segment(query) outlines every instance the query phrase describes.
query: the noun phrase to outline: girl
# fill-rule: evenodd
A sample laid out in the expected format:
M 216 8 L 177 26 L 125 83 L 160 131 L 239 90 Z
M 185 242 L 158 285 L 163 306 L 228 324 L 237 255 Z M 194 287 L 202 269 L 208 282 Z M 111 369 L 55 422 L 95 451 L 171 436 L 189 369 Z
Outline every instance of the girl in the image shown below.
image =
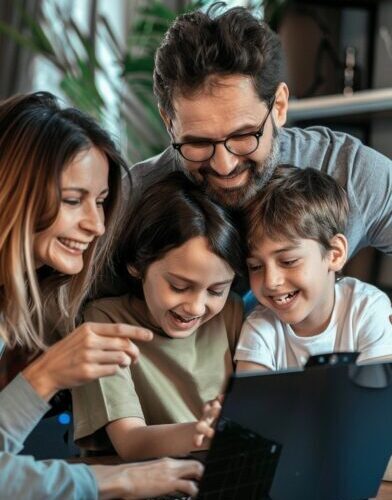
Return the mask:
M 146 330 L 125 325 L 88 323 L 75 329 L 75 319 L 81 304 L 88 294 L 91 285 L 107 260 L 118 222 L 121 199 L 121 168 L 125 165 L 107 134 L 91 119 L 75 109 L 60 109 L 52 94 L 41 92 L 12 98 L 0 104 L 0 357 L 4 346 L 23 346 L 36 354 L 41 348 L 45 352 L 37 358 L 0 393 L 0 497 L 5 498 L 90 498 L 137 497 L 154 495 L 179 489 L 195 494 L 195 487 L 190 481 L 181 479 L 184 475 L 199 476 L 200 466 L 164 461 L 143 465 L 110 467 L 71 465 L 59 460 L 37 462 L 31 457 L 16 456 L 29 432 L 49 408 L 48 401 L 60 389 L 74 386 L 115 372 L 119 366 L 125 366 L 138 357 L 138 349 L 129 339 L 149 340 L 152 334 Z M 44 292 L 50 295 L 59 320 L 68 326 L 69 336 L 48 349 L 44 340 L 46 310 L 41 297 Z
M 220 394 L 233 368 L 233 354 L 242 322 L 242 309 L 240 300 L 228 295 L 236 272 L 241 274 L 243 258 L 240 236 L 228 213 L 212 201 L 183 174 L 176 172 L 146 190 L 130 218 L 119 255 L 120 269 L 128 277 L 130 293 L 120 297 L 104 299 L 93 302 L 85 312 L 85 320 L 101 322 L 118 322 L 147 327 L 155 332 L 153 341 L 139 346 L 142 356 L 139 363 L 118 371 L 115 375 L 78 388 L 73 393 L 75 420 L 75 436 L 78 444 L 91 449 L 106 449 L 111 442 L 121 457 L 126 460 L 187 453 L 194 447 L 197 421 L 201 417 L 204 402 Z

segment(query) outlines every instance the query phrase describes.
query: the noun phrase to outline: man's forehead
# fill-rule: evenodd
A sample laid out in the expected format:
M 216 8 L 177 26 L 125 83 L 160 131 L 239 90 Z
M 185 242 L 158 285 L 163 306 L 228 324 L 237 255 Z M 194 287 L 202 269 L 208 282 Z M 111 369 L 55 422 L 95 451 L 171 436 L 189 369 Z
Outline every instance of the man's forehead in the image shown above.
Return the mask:
M 184 101 L 192 101 L 196 103 L 206 99 L 229 100 L 246 98 L 251 96 L 261 102 L 262 101 L 257 94 L 252 77 L 245 75 L 218 75 L 214 74 L 207 77 L 200 85 L 195 88 L 176 89 L 173 94 L 173 101 L 179 105 Z
M 173 121 L 177 134 L 184 135 L 191 135 L 195 134 L 213 138 L 219 138 L 225 135 L 247 127 L 253 128 L 259 124 L 263 117 L 267 105 L 257 96 L 251 79 L 247 77 L 230 78 L 226 77 L 221 77 L 189 94 L 185 95 L 178 94 L 173 100 L 175 114 Z

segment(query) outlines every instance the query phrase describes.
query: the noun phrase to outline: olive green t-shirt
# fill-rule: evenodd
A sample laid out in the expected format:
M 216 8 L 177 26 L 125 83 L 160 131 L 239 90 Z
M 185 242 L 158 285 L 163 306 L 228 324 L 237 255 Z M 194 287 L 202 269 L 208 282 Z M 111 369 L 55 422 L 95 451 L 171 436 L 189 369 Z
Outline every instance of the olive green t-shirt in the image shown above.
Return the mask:
M 189 337 L 181 339 L 170 338 L 161 330 L 153 329 L 146 319 L 148 317 L 145 303 L 127 294 L 119 297 L 101 299 L 93 302 L 87 307 L 84 316 L 85 321 L 123 323 L 149 328 L 154 331 L 154 339 L 149 342 L 135 342 L 140 350 L 139 362 L 123 369 L 119 369 L 115 375 L 102 378 L 72 390 L 75 433 L 75 440 L 79 446 L 93 450 L 111 450 L 110 442 L 104 428 L 107 424 L 120 418 L 135 417 L 143 419 L 147 425 L 191 422 L 200 418 L 204 403 L 222 393 L 228 379 L 234 368 L 233 358 L 243 319 L 242 303 L 240 297 L 230 294 L 226 304 L 221 312 L 203 325 Z

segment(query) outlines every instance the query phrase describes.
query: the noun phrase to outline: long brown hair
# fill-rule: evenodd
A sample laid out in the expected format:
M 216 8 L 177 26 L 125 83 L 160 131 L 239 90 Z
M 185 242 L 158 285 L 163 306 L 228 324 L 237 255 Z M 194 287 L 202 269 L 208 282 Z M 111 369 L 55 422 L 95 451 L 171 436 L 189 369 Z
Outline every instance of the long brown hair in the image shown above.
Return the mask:
M 73 108 L 61 109 L 55 96 L 45 91 L 12 97 L 0 104 L 0 336 L 9 347 L 20 345 L 30 349 L 45 348 L 43 337 L 43 318 L 45 313 L 42 298 L 42 282 L 38 281 L 33 252 L 33 238 L 36 233 L 49 227 L 55 220 L 61 204 L 61 173 L 80 152 L 95 147 L 105 155 L 109 164 L 109 195 L 105 203 L 105 235 L 95 241 L 85 253 L 83 270 L 78 275 L 64 276 L 54 270 L 44 284 L 45 291 L 54 298 L 59 309 L 59 320 L 65 321 L 68 327 L 74 327 L 77 313 L 90 288 L 100 276 L 104 265 L 108 262 L 111 245 L 114 239 L 121 208 L 121 168 L 126 166 L 110 137 L 92 118 Z

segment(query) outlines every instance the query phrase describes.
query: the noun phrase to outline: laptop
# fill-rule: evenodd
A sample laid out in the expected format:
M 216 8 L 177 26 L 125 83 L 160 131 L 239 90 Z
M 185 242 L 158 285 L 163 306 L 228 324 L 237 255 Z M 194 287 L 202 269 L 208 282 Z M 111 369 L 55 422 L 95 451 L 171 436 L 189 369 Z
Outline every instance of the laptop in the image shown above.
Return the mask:
M 362 500 L 376 495 L 389 459 L 392 454 L 392 363 L 374 364 L 359 366 L 347 362 L 347 357 L 334 354 L 332 358 L 321 357 L 321 364 L 312 362 L 303 370 L 298 371 L 233 374 L 229 382 L 221 414 L 216 426 L 216 432 L 205 460 L 205 472 L 199 486 L 198 500 Z

